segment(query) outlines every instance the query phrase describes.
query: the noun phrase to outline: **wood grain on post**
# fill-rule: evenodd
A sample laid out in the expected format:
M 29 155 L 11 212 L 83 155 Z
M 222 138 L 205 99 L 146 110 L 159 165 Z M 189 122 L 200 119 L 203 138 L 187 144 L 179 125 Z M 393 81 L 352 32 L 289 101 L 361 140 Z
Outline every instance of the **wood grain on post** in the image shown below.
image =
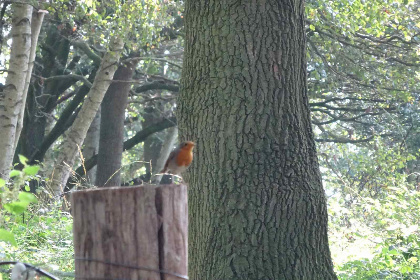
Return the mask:
M 73 230 L 74 238 L 76 279 L 96 278 L 107 279 L 169 280 L 187 279 L 187 234 L 188 230 L 187 189 L 185 185 L 146 185 L 142 186 L 102 188 L 72 192 L 72 209 L 74 220 Z

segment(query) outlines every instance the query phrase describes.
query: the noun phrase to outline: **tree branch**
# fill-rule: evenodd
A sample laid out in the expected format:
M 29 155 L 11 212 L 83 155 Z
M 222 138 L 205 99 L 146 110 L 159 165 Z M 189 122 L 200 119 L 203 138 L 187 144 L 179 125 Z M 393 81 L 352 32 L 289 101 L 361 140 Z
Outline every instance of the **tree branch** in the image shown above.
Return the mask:
M 83 100 L 89 91 L 89 88 L 86 86 L 82 86 L 77 93 L 70 103 L 69 103 L 60 116 L 60 117 L 53 128 L 50 132 L 44 139 L 40 147 L 30 158 L 30 163 L 33 164 L 37 161 L 42 161 L 44 156 L 46 152 L 57 139 L 65 132 L 68 127 L 67 122 L 75 120 L 72 117 L 73 113 Z
M 81 40 L 76 40 L 71 42 L 73 46 L 74 46 L 80 49 L 94 62 L 96 66 L 99 66 L 101 62 L 101 57 L 96 54 L 89 46 L 87 43 Z
M 326 104 L 327 103 L 338 101 L 352 100 L 359 101 L 371 102 L 378 103 L 386 103 L 387 101 L 388 100 L 378 99 L 359 98 L 350 97 L 347 97 L 343 98 L 333 98 L 327 99 L 323 101 L 319 102 L 310 102 L 309 105 L 312 106 L 322 106 Z
M 179 92 L 179 85 L 173 84 L 168 83 L 164 81 L 153 81 L 155 82 L 147 83 L 146 83 L 136 88 L 135 91 L 137 93 L 141 93 L 145 92 L 149 90 L 166 90 L 174 92 Z
M 85 77 L 81 75 L 73 74 L 61 75 L 53 76 L 46 78 L 41 77 L 34 74 L 32 75 L 38 78 L 43 79 L 44 83 L 46 83 L 54 81 L 61 81 L 72 80 L 76 81 L 80 80 L 83 81 L 86 86 L 90 88 L 92 87 L 92 83 Z
M 370 137 L 365 138 L 361 139 L 351 139 L 342 137 L 334 138 L 330 138 L 324 139 L 320 138 L 316 138 L 315 141 L 319 143 L 333 142 L 334 143 L 352 143 L 350 144 L 363 143 L 368 142 L 374 139 L 375 136 L 370 136 Z M 383 137 L 393 136 L 393 134 L 383 134 L 379 135 L 376 135 L 376 136 Z
M 168 101 L 173 100 L 177 97 L 173 96 L 165 97 L 163 96 L 155 96 L 157 97 L 153 97 L 149 98 L 143 97 L 143 100 L 129 100 L 128 103 L 131 103 L 144 104 L 148 102 L 150 102 L 158 100 Z
M 338 34 L 331 34 L 327 32 L 320 29 L 319 27 L 315 26 L 315 31 L 330 38 L 339 42 L 344 45 L 358 49 L 363 52 L 378 58 L 383 58 L 388 61 L 394 61 L 404 65 L 407 66 L 419 67 L 420 63 L 413 63 L 405 61 L 402 60 L 395 57 L 387 57 L 387 54 L 375 47 L 376 49 L 379 53 L 375 53 L 373 49 L 372 50 L 372 46 L 364 44 L 367 47 L 363 47 L 356 44 L 350 43 L 352 42 L 348 38 Z M 358 42 L 358 43 L 363 44 L 362 42 Z
M 364 116 L 370 115 L 378 115 L 381 113 L 365 113 L 349 118 L 334 117 L 336 116 L 328 115 L 332 117 L 332 119 L 327 121 L 312 121 L 313 124 L 318 125 L 324 125 L 333 123 L 338 121 L 345 122 L 350 122 L 355 121 L 360 118 Z
M 163 58 L 153 57 L 133 57 L 122 61 L 122 63 L 125 63 L 134 60 L 139 60 L 143 61 L 148 60 L 152 60 L 165 62 L 180 69 L 182 69 L 182 66 L 176 63 Z

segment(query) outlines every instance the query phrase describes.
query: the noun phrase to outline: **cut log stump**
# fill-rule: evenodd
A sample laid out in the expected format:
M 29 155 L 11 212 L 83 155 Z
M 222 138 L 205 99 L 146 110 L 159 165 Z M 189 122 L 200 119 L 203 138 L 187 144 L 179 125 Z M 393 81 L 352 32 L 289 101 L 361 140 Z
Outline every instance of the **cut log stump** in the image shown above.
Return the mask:
M 74 237 L 76 279 L 96 278 L 101 279 L 177 280 L 182 279 L 187 279 L 187 243 L 188 221 L 187 190 L 186 185 L 142 185 L 144 186 L 102 188 L 73 192 L 71 197 L 74 221 L 73 229 Z

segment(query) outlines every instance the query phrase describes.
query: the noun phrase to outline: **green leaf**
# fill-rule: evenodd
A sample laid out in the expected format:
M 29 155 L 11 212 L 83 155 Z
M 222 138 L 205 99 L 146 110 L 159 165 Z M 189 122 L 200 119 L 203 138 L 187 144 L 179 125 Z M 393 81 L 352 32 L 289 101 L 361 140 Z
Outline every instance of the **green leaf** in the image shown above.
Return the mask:
M 390 255 L 398 255 L 399 254 L 397 250 L 393 249 L 388 252 Z
M 14 246 L 17 246 L 16 240 L 15 239 L 13 233 L 10 232 L 4 229 L 0 229 L 0 240 L 8 242 Z
M 21 173 L 21 171 L 17 170 L 13 170 L 10 172 L 10 176 L 11 178 L 14 177 L 19 176 Z
M 309 26 L 312 31 L 316 31 L 314 30 L 316 29 L 314 25 L 310 24 L 312 25 Z
M 0 187 L 1 187 L 5 186 L 5 182 L 6 183 L 4 179 L 0 178 Z
M 412 257 L 408 259 L 409 262 L 416 263 L 418 262 L 418 258 L 416 257 Z
M 35 195 L 31 193 L 27 192 L 20 192 L 19 195 L 19 200 L 23 202 L 32 203 L 37 203 L 38 201 Z
M 25 156 L 19 154 L 18 157 L 19 157 L 19 161 L 24 165 L 26 165 L 28 160 Z
M 16 214 L 20 214 L 24 212 L 30 203 L 26 202 L 18 201 L 20 202 L 15 202 L 4 204 L 4 208 L 11 213 Z
M 31 166 L 26 166 L 23 170 L 24 173 L 28 175 L 36 175 L 40 168 L 38 165 L 35 165 Z

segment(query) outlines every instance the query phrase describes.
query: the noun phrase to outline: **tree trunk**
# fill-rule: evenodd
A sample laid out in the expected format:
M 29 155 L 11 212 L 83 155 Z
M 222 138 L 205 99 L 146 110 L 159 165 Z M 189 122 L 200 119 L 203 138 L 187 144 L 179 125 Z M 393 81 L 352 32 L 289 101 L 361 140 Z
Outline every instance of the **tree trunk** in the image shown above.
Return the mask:
M 156 170 L 156 166 L 157 160 L 159 156 L 159 152 L 163 144 L 160 137 L 155 133 L 147 138 L 144 142 L 143 157 L 144 165 L 146 169 L 146 173 L 155 173 L 161 170 Z M 154 124 L 160 121 L 161 116 L 160 112 L 165 110 L 160 104 L 157 103 L 153 106 L 159 106 L 160 111 L 153 107 L 148 107 L 144 109 L 143 119 L 142 123 L 142 127 L 146 127 Z
M 9 177 L 9 172 L 12 165 L 14 155 L 18 117 L 24 107 L 22 101 L 26 78 L 28 71 L 28 65 L 31 47 L 31 28 L 32 6 L 19 3 L 12 3 L 13 12 L 12 27 L 11 31 L 12 37 L 12 44 L 10 54 L 8 73 L 6 80 L 6 84 L 0 97 L 0 128 L 1 132 L 0 139 L 0 177 L 7 180 Z
M 64 135 L 63 144 L 58 155 L 55 168 L 52 175 L 51 188 L 56 194 L 60 194 L 66 183 L 74 163 L 76 157 L 81 148 L 81 146 L 88 130 L 97 112 L 105 94 L 111 82 L 113 76 L 117 68 L 117 61 L 118 63 L 124 43 L 121 37 L 118 37 L 111 39 L 109 50 L 104 56 L 101 63 L 100 68 L 97 73 L 93 84 L 85 100 L 81 109 L 72 125 Z
M 317 279 L 322 280 L 335 279 L 328 243 L 326 198 L 323 191 L 312 130 L 306 87 L 306 49 L 303 1 L 270 0 L 264 1 L 223 1 L 187 0 L 186 5 L 186 40 L 181 94 L 178 105 L 178 119 L 181 138 L 197 142 L 194 161 L 189 176 L 184 177 L 189 184 L 190 237 L 189 242 L 189 279 Z
M 43 157 L 46 151 L 42 146 L 46 140 L 45 137 L 48 115 L 51 115 L 51 110 L 47 109 L 50 102 L 55 102 L 61 93 L 59 81 L 54 81 L 44 84 L 41 78 L 37 78 L 32 83 L 28 91 L 22 131 L 21 132 L 22 136 L 18 146 L 18 152 L 30 158 L 32 163 L 35 163 L 35 160 L 43 161 Z M 62 75 L 69 55 L 70 47 L 70 42 L 65 36 L 65 30 L 59 31 L 56 24 L 49 23 L 46 27 L 47 31 L 42 44 L 50 47 L 41 50 L 40 57 L 42 67 L 37 66 L 34 70 L 37 75 L 47 78 L 51 76 Z M 56 50 L 52 53 L 50 49 Z M 62 124 L 60 127 L 64 127 Z
M 100 107 L 95 117 L 90 126 L 85 139 L 84 142 L 83 152 L 83 156 L 85 161 L 96 155 L 97 155 L 99 149 L 100 129 L 100 122 L 101 112 Z M 97 169 L 95 165 L 93 168 L 86 172 L 85 178 L 89 185 L 93 185 L 96 180 L 96 173 Z
M 128 95 L 132 84 L 125 82 L 114 82 L 108 89 L 102 104 L 100 134 L 96 182 L 97 186 L 121 186 L 121 178 L 120 173 L 123 149 L 124 135 L 124 128 L 125 110 L 127 105 Z M 135 66 L 138 61 L 130 61 L 132 62 L 119 67 L 114 76 L 114 80 L 119 80 L 126 81 L 131 79 L 135 70 Z
M 32 14 L 31 31 L 31 47 L 30 51 L 28 69 L 24 89 L 22 95 L 22 110 L 19 111 L 19 114 L 17 124 L 15 142 L 15 150 L 22 130 L 24 119 L 24 115 L 27 96 L 28 91 L 31 80 L 32 72 L 36 55 L 37 44 L 42 24 L 46 11 L 42 10 L 34 10 Z
M 154 172 L 154 174 L 158 173 L 163 169 L 167 159 L 174 148 L 176 142 L 178 138 L 178 128 L 176 127 L 172 127 L 167 130 L 165 138 L 162 146 L 160 150 L 158 159 L 157 160 Z M 162 175 L 157 175 L 152 177 L 152 183 L 158 184 L 161 183 Z

